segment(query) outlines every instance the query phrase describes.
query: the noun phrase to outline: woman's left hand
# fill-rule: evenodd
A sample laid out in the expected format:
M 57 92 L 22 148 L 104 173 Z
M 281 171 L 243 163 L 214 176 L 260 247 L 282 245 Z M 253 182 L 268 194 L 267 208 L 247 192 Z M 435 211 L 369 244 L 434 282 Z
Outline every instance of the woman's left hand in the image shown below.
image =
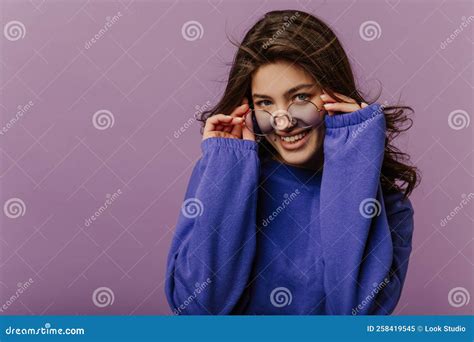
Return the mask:
M 350 113 L 358 110 L 366 107 L 369 105 L 363 101 L 360 106 L 355 100 L 339 93 L 334 93 L 339 97 L 347 102 L 338 102 L 328 94 L 324 93 L 320 97 L 324 104 L 324 109 L 329 113 L 327 114 L 332 115 L 336 112 Z

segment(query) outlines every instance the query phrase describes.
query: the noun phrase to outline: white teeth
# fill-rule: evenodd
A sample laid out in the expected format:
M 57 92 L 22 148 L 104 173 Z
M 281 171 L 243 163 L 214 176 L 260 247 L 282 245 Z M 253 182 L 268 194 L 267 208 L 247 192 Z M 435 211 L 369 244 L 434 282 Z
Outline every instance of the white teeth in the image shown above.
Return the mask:
M 305 136 L 306 136 L 307 132 L 305 132 L 292 136 L 286 137 L 280 136 L 281 140 L 285 141 L 286 142 L 294 142 L 300 140 Z

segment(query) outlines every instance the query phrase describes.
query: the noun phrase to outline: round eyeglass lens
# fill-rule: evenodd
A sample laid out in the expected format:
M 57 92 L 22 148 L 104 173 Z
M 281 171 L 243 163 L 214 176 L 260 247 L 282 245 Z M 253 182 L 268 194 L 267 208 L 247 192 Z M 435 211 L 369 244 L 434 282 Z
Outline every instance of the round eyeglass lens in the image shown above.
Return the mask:
M 272 113 L 264 110 L 254 110 L 245 116 L 245 124 L 255 135 L 266 135 L 276 130 L 285 130 L 293 128 L 307 128 L 319 126 L 324 121 L 324 111 L 319 109 L 315 104 L 310 101 L 302 101 L 298 102 L 294 102 L 288 107 L 288 111 L 282 110 L 278 110 Z M 256 123 L 258 127 L 254 127 Z

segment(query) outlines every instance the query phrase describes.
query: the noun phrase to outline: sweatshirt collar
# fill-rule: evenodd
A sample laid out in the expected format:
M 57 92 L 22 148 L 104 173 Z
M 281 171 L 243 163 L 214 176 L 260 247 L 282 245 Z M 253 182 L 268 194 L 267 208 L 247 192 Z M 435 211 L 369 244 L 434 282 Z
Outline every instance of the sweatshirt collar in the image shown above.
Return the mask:
M 305 184 L 314 183 L 319 183 L 321 177 L 322 171 L 320 170 L 317 171 L 309 169 L 282 163 L 282 162 L 269 158 L 262 163 L 262 167 L 268 170 L 268 175 L 272 174 L 277 175 L 290 179 L 296 179 Z

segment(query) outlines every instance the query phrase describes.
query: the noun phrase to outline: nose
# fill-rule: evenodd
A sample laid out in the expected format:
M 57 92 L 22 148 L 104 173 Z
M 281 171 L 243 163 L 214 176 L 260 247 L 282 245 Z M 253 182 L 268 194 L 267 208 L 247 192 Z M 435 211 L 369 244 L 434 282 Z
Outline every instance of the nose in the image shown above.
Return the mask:
M 295 120 L 288 111 L 279 109 L 281 110 L 279 110 L 274 111 L 271 115 L 271 123 L 274 129 L 283 131 L 284 130 L 289 130 L 294 124 Z
M 290 121 L 288 126 L 287 129 L 289 130 L 293 129 L 296 125 L 297 123 L 297 119 L 291 116 L 291 114 L 289 114 Z
M 285 110 L 279 109 L 281 110 L 277 110 L 272 113 L 272 125 L 275 130 L 286 131 L 290 131 L 296 126 L 297 122 L 297 121 L 291 114 L 291 113 L 286 110 Z

